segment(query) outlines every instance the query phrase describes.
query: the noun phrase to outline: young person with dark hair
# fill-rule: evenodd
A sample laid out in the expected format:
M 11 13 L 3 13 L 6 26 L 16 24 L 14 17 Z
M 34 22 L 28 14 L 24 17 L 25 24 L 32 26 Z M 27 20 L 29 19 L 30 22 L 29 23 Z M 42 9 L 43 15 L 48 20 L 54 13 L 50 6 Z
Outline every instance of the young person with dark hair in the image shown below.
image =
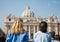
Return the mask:
M 39 23 L 39 31 L 38 32 L 34 34 L 33 41 L 36 42 L 51 42 L 51 37 L 49 33 L 47 31 L 47 23 L 45 21 L 41 21 L 43 22 Z

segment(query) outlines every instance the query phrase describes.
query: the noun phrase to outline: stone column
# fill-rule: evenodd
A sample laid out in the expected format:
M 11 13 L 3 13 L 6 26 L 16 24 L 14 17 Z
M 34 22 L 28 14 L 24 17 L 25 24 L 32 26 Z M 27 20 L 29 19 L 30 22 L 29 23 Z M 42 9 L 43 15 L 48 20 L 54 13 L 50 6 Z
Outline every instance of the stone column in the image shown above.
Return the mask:
M 29 40 L 30 38 L 30 24 L 29 26 Z
M 53 31 L 51 29 L 51 24 L 49 22 L 48 25 L 47 31 L 49 32 Z
M 39 27 L 37 24 L 37 30 L 38 32 Z
M 51 27 L 49 26 L 47 30 L 49 32 L 51 32 Z
M 56 26 L 55 31 L 56 34 L 54 35 L 58 35 L 58 28 Z
M 35 32 L 35 25 L 34 27 L 34 34 Z

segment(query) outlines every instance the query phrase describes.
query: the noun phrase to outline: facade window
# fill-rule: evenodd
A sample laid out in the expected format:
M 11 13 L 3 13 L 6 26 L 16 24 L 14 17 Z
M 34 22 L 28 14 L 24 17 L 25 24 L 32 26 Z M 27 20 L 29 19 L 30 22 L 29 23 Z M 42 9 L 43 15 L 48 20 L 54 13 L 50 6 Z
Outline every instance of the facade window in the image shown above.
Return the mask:
M 52 19 L 52 22 L 54 22 L 54 19 Z
M 42 21 L 43 21 L 43 19 L 39 19 Z
M 31 37 L 30 35 L 31 39 L 33 39 L 33 35 L 34 29 L 33 27 L 35 26 L 31 25 L 30 26 L 30 33 Z
M 12 27 L 9 25 L 7 25 L 7 34 L 10 29 Z
M 47 18 L 46 21 L 48 22 Z
M 8 20 L 11 21 L 11 19 Z
M 50 30 L 55 31 L 55 26 L 54 25 L 50 26 L 53 28 Z
M 58 33 L 60 36 L 60 23 L 58 29 Z
M 33 25 L 30 25 L 30 30 L 33 34 L 34 28 L 33 30 Z
M 26 21 L 29 22 L 29 20 Z
M 35 27 L 35 34 L 37 31 L 37 24 Z
M 11 27 L 10 24 L 9 26 L 8 24 L 8 31 Z

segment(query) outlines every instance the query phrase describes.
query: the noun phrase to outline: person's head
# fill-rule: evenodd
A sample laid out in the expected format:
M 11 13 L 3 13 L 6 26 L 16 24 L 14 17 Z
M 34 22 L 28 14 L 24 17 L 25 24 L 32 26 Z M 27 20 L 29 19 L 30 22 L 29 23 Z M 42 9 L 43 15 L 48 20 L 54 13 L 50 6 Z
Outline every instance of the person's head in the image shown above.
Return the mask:
M 54 39 L 55 33 L 55 31 L 50 31 L 52 32 L 48 32 L 51 34 L 51 38 Z
M 45 21 L 41 21 L 43 22 L 39 23 L 39 30 L 45 33 L 46 31 L 47 33 L 47 23 Z
M 15 22 L 13 24 L 11 29 L 10 30 L 11 33 L 15 34 L 24 32 L 23 25 L 23 20 L 21 18 L 17 18 Z

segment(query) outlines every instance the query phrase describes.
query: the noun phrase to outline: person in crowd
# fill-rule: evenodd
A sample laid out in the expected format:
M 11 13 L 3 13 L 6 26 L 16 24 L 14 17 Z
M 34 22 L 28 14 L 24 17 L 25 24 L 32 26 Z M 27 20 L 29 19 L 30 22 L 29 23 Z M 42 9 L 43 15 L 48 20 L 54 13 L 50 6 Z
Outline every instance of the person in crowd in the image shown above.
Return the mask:
M 53 36 L 55 36 L 55 32 L 53 31 L 48 33 L 52 34 L 51 35 L 51 42 L 54 42 L 55 37 Z
M 1 38 L 0 36 L 0 42 L 5 42 L 6 38 L 2 36 Z
M 53 42 L 60 42 L 59 39 L 59 35 L 55 35 L 54 38 L 55 39 L 51 41 Z
M 33 38 L 33 42 L 51 42 L 51 36 L 47 31 L 47 23 L 45 21 L 41 21 L 43 22 L 39 23 L 39 31 L 38 32 L 34 34 Z
M 15 22 L 13 24 L 11 29 L 10 27 L 9 33 L 7 35 L 6 42 L 29 42 L 28 33 L 28 32 L 24 30 L 23 25 L 23 20 L 21 18 L 17 18 Z
M 48 33 L 52 34 L 51 35 L 51 40 L 54 40 L 55 32 L 56 31 L 53 31 Z
M 59 42 L 60 40 L 60 34 L 59 36 Z

